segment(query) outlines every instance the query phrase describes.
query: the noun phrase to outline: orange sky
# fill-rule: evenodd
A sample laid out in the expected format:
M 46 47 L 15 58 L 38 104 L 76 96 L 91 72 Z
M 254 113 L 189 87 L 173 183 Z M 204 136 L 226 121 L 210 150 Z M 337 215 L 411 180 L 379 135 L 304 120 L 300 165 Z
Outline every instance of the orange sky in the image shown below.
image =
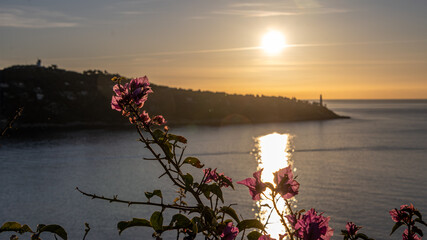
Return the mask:
M 320 93 L 327 99 L 352 99 L 427 98 L 427 1 L 376 0 L 344 1 L 332 0 L 318 1 L 314 0 L 231 1 L 188 0 L 176 1 L 167 0 L 149 1 L 114 0 L 106 1 L 95 0 L 88 3 L 84 1 L 62 2 L 48 0 L 41 2 L 22 2 L 8 1 L 0 3 L 0 68 L 16 64 L 34 64 L 39 57 L 45 66 L 55 64 L 64 69 L 79 71 L 90 69 L 98 69 L 131 77 L 147 75 L 154 83 L 164 85 L 199 90 L 222 91 L 230 93 L 255 94 L 295 97 L 302 99 L 317 99 Z M 272 29 L 283 33 L 289 46 L 273 57 L 259 48 L 263 35 Z

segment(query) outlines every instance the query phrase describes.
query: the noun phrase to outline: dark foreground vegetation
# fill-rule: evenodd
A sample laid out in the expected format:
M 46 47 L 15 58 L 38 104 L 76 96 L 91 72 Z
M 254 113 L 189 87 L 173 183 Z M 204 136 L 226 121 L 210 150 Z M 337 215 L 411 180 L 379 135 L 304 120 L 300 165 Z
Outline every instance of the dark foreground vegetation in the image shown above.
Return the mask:
M 126 120 L 113 113 L 109 104 L 111 100 L 112 86 L 111 78 L 119 75 L 95 70 L 90 70 L 80 73 L 58 69 L 54 64 L 50 67 L 44 67 L 33 65 L 14 66 L 0 70 L 0 120 L 4 123 L 19 107 L 24 107 L 23 115 L 18 124 L 31 127 L 62 126 L 91 126 L 116 124 L 121 125 L 125 124 Z M 153 93 L 150 102 L 146 104 L 145 108 L 155 114 L 162 113 L 168 120 L 168 125 L 189 124 L 224 125 L 230 124 L 296 121 L 336 119 L 341 117 L 319 104 L 298 100 L 294 98 L 228 94 L 221 92 L 196 91 L 173 88 L 152 84 Z

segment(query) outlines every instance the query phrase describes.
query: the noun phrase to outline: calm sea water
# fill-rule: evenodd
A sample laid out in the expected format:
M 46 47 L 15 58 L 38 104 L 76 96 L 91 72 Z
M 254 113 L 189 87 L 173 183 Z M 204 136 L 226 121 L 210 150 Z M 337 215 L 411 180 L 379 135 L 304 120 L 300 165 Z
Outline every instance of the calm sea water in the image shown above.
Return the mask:
M 172 129 L 172 132 L 187 137 L 189 142 L 186 154 L 199 157 L 206 166 L 215 168 L 238 181 L 251 176 L 256 169 L 292 163 L 301 185 L 295 204 L 299 208 L 313 208 L 331 217 L 330 225 L 335 229 L 334 239 L 340 239 L 340 231 L 348 220 L 364 227 L 361 231 L 376 239 L 390 239 L 389 234 L 393 224 L 387 211 L 403 204 L 412 203 L 427 217 L 427 101 L 327 101 L 328 107 L 339 114 L 351 116 L 351 119 L 341 120 L 217 127 L 188 126 Z M 148 218 L 154 209 L 146 206 L 130 206 L 91 199 L 78 193 L 74 187 L 104 196 L 117 195 L 121 198 L 131 200 L 145 200 L 144 192 L 156 189 L 162 189 L 166 199 L 171 201 L 175 196 L 175 190 L 166 178 L 157 179 L 162 170 L 153 162 L 141 160 L 143 156 L 149 156 L 137 140 L 137 135 L 132 129 L 128 131 L 103 129 L 60 132 L 45 132 L 36 136 L 16 139 L 3 139 L 0 148 L 0 223 L 7 221 L 17 221 L 35 227 L 39 223 L 49 224 L 54 223 L 62 225 L 68 231 L 70 239 L 81 239 L 84 233 L 84 222 L 88 222 L 92 229 L 87 239 L 151 239 L 151 231 L 143 228 L 128 229 L 119 236 L 116 227 L 117 222 L 135 217 Z M 227 203 L 238 203 L 237 209 L 246 218 L 259 217 L 259 208 L 251 199 L 246 187 L 238 185 L 235 191 L 225 190 Z M 8 239 L 8 234 L 1 233 L 0 239 Z M 400 239 L 400 231 L 391 239 Z M 199 172 L 189 169 L 196 176 L 201 176 Z M 48 233 L 44 239 L 53 239 Z

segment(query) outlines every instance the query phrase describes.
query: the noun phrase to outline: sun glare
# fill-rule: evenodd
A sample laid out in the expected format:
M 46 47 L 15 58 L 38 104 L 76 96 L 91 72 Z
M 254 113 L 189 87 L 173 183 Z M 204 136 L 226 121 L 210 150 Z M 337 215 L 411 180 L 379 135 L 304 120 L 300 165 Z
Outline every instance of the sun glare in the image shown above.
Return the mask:
M 263 50 L 267 53 L 271 55 L 276 55 L 280 53 L 286 46 L 285 38 L 283 34 L 281 32 L 277 31 L 270 31 L 264 35 L 262 39 L 261 46 Z
M 261 178 L 263 182 L 269 182 L 273 183 L 273 173 L 292 164 L 291 163 L 291 155 L 289 151 L 291 149 L 290 140 L 291 136 L 287 134 L 272 133 L 267 135 L 256 138 L 258 154 L 257 155 L 259 166 L 258 170 L 263 169 Z M 270 213 L 270 209 L 265 208 L 261 208 L 261 206 L 272 203 L 263 195 L 256 205 L 260 208 L 259 216 L 261 221 L 264 223 L 269 219 L 269 223 L 267 226 L 268 232 L 273 236 L 271 237 L 279 238 L 279 234 L 284 234 L 285 232 L 279 216 L 276 212 Z M 284 211 L 285 201 L 281 198 L 279 198 L 277 205 L 280 211 Z M 268 195 L 270 190 L 268 189 L 264 192 Z M 291 201 L 294 203 L 294 197 Z

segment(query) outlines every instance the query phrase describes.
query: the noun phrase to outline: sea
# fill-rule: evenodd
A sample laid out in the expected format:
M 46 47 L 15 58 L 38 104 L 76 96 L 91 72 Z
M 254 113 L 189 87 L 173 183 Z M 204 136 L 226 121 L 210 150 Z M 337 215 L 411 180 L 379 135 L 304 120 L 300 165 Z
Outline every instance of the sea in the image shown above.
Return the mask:
M 224 126 L 191 126 L 171 127 L 169 132 L 187 137 L 188 143 L 183 156 L 197 157 L 205 166 L 231 177 L 235 188 L 224 188 L 225 205 L 231 204 L 242 218 L 258 218 L 264 221 L 269 212 L 263 201 L 253 201 L 246 187 L 235 182 L 251 177 L 254 172 L 263 168 L 263 181 L 272 181 L 272 173 L 290 164 L 300 185 L 299 194 L 290 202 L 294 210 L 314 208 L 318 213 L 330 218 L 329 224 L 334 230 L 333 239 L 342 239 L 341 231 L 349 221 L 363 227 L 360 231 L 375 239 L 401 239 L 402 229 L 389 236 L 394 223 L 390 217 L 389 211 L 404 204 L 412 204 L 427 217 L 427 100 L 330 100 L 325 102 L 328 108 L 351 119 Z M 11 220 L 28 225 L 34 230 L 38 224 L 58 224 L 64 227 L 68 234 L 68 239 L 82 239 L 85 232 L 85 223 L 89 224 L 90 230 L 86 239 L 102 240 L 125 239 L 152 239 L 152 230 L 142 227 L 129 228 L 119 235 L 116 223 L 134 218 L 150 218 L 151 213 L 160 209 L 143 205 L 130 205 L 95 199 L 82 195 L 76 189 L 101 196 L 118 198 L 129 201 L 146 201 L 144 193 L 158 189 L 162 191 L 165 203 L 171 203 L 177 195 L 177 189 L 163 174 L 162 170 L 155 161 L 142 160 L 151 155 L 142 145 L 134 128 L 130 125 L 129 129 L 114 129 L 46 130 L 24 136 L 4 138 L 0 140 L 0 224 Z M 274 238 L 284 231 L 272 216 L 268 228 Z M 183 168 L 200 181 L 202 170 L 190 166 Z M 168 224 L 173 211 L 165 210 L 164 224 Z M 8 239 L 12 233 L 2 232 L 0 239 Z M 42 233 L 43 239 L 55 239 L 52 234 Z M 174 233 L 165 235 L 164 239 L 177 239 Z M 187 202 L 192 205 L 193 201 L 187 193 Z M 427 228 L 420 226 L 426 234 Z

